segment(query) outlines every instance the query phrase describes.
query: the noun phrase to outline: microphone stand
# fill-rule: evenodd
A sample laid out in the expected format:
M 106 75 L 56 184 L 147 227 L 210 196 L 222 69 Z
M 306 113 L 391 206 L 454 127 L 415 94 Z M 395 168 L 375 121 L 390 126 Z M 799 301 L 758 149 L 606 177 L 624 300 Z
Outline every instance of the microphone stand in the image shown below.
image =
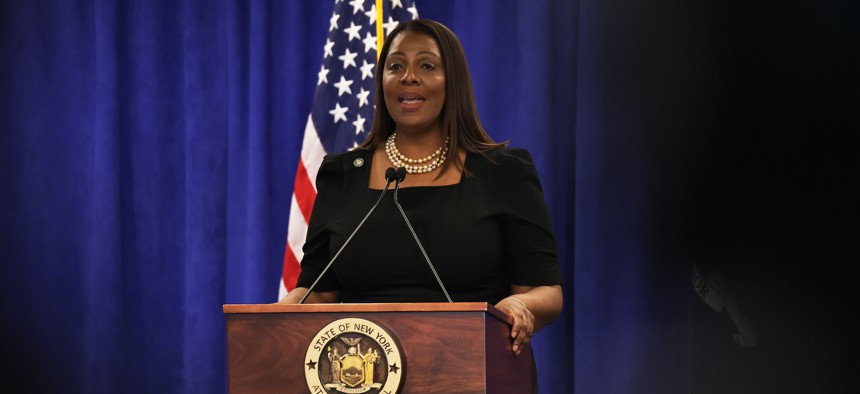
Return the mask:
M 397 177 L 397 174 L 393 167 L 389 167 L 386 171 L 385 178 L 386 176 L 386 183 L 384 188 L 380 194 L 377 200 L 361 221 L 356 227 L 336 253 L 308 289 L 308 290 L 298 303 L 299 304 L 303 304 L 303 303 L 311 293 L 314 288 L 331 266 L 361 227 L 374 211 L 389 188 L 390 183 Z
M 453 303 L 453 302 L 432 263 L 415 232 L 409 220 L 397 199 L 400 182 L 405 179 L 406 173 L 406 169 L 402 167 L 397 169 L 396 174 L 396 181 L 394 193 L 394 201 L 409 229 L 412 235 L 424 257 L 444 294 L 448 302 Z

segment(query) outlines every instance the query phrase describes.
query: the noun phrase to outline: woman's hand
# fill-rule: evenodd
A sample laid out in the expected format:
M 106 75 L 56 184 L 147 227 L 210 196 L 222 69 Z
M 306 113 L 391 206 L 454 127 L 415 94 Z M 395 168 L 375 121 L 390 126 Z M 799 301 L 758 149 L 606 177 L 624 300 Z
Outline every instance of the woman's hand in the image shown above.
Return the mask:
M 511 285 L 511 291 L 512 295 L 503 299 L 495 305 L 497 309 L 501 310 L 513 318 L 513 326 L 511 332 L 511 336 L 513 340 L 512 350 L 515 354 L 519 355 L 523 347 L 530 343 L 532 337 L 537 330 L 550 323 L 562 312 L 563 298 L 561 286 L 527 286 Z
M 335 303 L 339 302 L 340 294 L 338 291 L 326 292 L 321 292 L 313 291 L 308 296 L 304 303 Z M 298 287 L 291 291 L 283 298 L 276 303 L 280 304 L 298 304 L 308 291 L 308 289 L 303 287 Z
M 504 312 L 513 318 L 513 323 L 511 333 L 511 337 L 513 340 L 512 350 L 516 355 L 520 355 L 523 346 L 529 344 L 534 331 L 535 318 L 524 302 L 518 298 L 511 296 L 504 299 L 494 306 Z

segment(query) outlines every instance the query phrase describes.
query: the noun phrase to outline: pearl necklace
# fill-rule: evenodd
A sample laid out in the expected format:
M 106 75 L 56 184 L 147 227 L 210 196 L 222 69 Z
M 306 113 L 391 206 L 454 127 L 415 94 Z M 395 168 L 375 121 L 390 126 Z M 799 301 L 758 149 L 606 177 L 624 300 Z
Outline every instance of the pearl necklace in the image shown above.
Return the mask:
M 407 173 L 412 174 L 420 174 L 429 173 L 440 167 L 444 163 L 446 155 L 448 151 L 448 140 L 447 136 L 444 144 L 429 156 L 421 159 L 411 159 L 402 154 L 397 148 L 395 143 L 396 131 L 387 138 L 385 145 L 386 154 L 389 160 L 395 167 L 402 167 L 406 169 Z

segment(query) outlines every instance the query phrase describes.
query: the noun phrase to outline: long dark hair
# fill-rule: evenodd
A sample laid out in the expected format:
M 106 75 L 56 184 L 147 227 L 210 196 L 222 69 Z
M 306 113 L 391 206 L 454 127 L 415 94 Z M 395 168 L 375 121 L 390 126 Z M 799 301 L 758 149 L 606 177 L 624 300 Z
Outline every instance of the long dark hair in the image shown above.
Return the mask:
M 375 86 L 375 108 L 373 122 L 368 137 L 359 148 L 372 150 L 384 142 L 395 130 L 395 123 L 386 106 L 383 95 L 383 74 L 391 42 L 401 33 L 409 31 L 426 35 L 434 39 L 440 49 L 445 75 L 445 102 L 440 114 L 440 126 L 449 139 L 452 149 L 448 150 L 440 175 L 453 163 L 465 174 L 469 175 L 459 157 L 458 150 L 452 148 L 461 148 L 467 152 L 483 155 L 489 150 L 507 145 L 507 142 L 497 143 L 491 139 L 482 126 L 476 108 L 471 79 L 464 50 L 459 40 L 452 31 L 440 23 L 427 19 L 416 19 L 401 24 L 394 28 L 387 37 L 381 50 L 377 64 Z

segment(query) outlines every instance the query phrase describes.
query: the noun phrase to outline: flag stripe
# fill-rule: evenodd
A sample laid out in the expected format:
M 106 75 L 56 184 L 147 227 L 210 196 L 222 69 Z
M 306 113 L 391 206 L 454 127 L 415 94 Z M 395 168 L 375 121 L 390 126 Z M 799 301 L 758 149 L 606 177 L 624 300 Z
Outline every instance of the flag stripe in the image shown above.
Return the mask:
M 304 218 L 305 222 L 309 222 L 314 202 L 316 196 L 316 192 L 305 168 L 303 161 L 300 161 L 298 165 L 294 186 L 294 197 L 298 204 L 299 210 Z
M 289 223 L 288 244 L 292 249 L 295 257 L 298 262 L 303 258 L 303 252 L 302 248 L 305 240 L 308 228 L 308 222 L 304 220 L 303 215 L 295 214 L 290 217 Z M 295 213 L 299 210 L 297 201 L 296 201 L 295 196 L 292 200 L 291 213 Z
M 301 160 L 304 164 L 304 168 L 315 191 L 315 182 L 318 170 L 326 153 L 318 134 L 311 115 L 309 115 L 304 134 L 301 155 Z
M 286 247 L 284 258 L 283 281 L 282 286 L 284 287 L 284 291 L 278 296 L 282 297 L 285 296 L 288 291 L 295 289 L 298 277 L 300 273 L 300 266 L 299 261 L 296 257 L 289 243 Z
M 291 206 L 289 222 L 288 237 L 283 262 L 283 269 L 279 289 L 279 299 L 284 297 L 287 293 L 295 288 L 297 279 L 300 271 L 300 262 L 303 257 L 303 251 L 302 249 L 307 232 L 308 224 L 303 215 L 299 213 L 300 209 L 294 193 L 291 199 Z

